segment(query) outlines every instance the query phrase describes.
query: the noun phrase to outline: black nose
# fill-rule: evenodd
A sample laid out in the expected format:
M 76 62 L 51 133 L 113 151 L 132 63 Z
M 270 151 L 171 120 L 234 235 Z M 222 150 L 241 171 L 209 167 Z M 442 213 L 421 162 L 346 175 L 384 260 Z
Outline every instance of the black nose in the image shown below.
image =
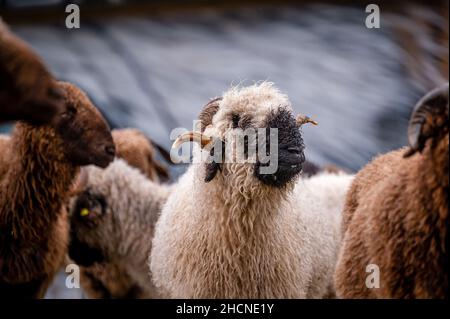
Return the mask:
M 115 156 L 116 152 L 115 145 L 108 145 L 106 146 L 105 147 L 105 151 L 108 155 Z
M 305 161 L 304 154 L 304 147 L 301 145 L 291 145 L 293 146 L 284 147 L 280 148 L 278 156 L 278 160 L 280 165 L 284 166 L 288 166 L 301 164 Z
M 300 155 L 302 152 L 303 151 L 301 147 L 297 146 L 293 146 L 295 147 L 289 147 L 285 150 L 291 154 L 296 155 Z

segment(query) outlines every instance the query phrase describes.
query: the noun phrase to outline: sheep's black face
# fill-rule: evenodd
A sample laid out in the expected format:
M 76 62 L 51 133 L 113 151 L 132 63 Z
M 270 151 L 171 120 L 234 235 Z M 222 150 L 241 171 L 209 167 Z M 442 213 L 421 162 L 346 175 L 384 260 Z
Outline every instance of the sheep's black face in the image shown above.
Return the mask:
M 78 264 L 84 266 L 89 266 L 95 263 L 100 263 L 105 261 L 106 259 L 102 249 L 94 244 L 97 239 L 97 226 L 100 222 L 106 211 L 106 202 L 103 196 L 91 193 L 88 189 L 78 196 L 71 212 L 71 227 L 69 249 L 69 256 Z
M 267 155 L 270 155 L 271 160 L 265 163 L 257 161 L 255 165 L 254 172 L 256 177 L 265 184 L 276 187 L 283 187 L 301 173 L 302 165 L 305 161 L 303 140 L 297 124 L 291 113 L 288 110 L 283 109 L 270 114 L 267 119 L 266 150 Z M 270 133 L 270 129 L 277 129 L 278 147 L 274 150 L 270 150 L 270 139 L 275 137 Z M 267 174 L 263 172 L 262 168 L 270 167 L 273 156 L 276 156 L 277 167 L 275 172 Z
M 64 143 L 64 150 L 69 161 L 75 165 L 80 166 L 88 165 L 92 164 L 104 168 L 108 166 L 114 159 L 115 155 L 115 145 L 108 125 L 103 117 L 100 113 L 92 104 L 83 92 L 72 85 L 68 84 L 61 84 L 66 93 L 66 110 L 59 117 L 57 125 L 57 131 Z

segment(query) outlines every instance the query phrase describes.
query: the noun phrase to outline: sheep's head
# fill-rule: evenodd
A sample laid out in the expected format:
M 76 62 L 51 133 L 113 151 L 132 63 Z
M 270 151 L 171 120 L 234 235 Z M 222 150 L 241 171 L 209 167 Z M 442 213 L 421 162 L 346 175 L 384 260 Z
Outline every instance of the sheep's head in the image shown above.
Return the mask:
M 155 159 L 155 148 L 159 150 L 163 156 L 168 158 L 169 154 L 163 149 L 152 142 L 142 133 L 135 129 L 122 129 L 113 131 L 113 137 L 117 147 L 117 157 L 123 159 L 127 164 L 119 159 L 105 169 L 101 169 L 90 166 L 82 169 L 73 188 L 73 195 L 68 206 L 71 223 L 71 239 L 69 247 L 70 257 L 77 263 L 84 266 L 110 261 L 117 258 L 121 226 L 120 213 L 129 211 L 129 201 L 114 201 L 115 206 L 108 204 L 108 198 L 120 198 L 117 193 L 121 193 L 128 183 L 136 184 L 145 180 L 144 175 L 139 174 L 139 180 L 127 173 L 134 168 L 139 170 L 150 180 L 157 182 L 168 177 L 168 171 Z M 128 180 L 124 180 L 123 175 L 127 175 Z M 138 202 L 140 198 L 136 197 L 134 201 Z
M 418 152 L 422 152 L 424 149 L 428 141 L 435 146 L 440 141 L 446 140 L 447 156 L 448 158 L 448 130 L 449 126 L 448 122 L 449 118 L 449 85 L 447 82 L 446 84 L 433 90 L 424 96 L 416 105 L 411 116 L 408 128 L 408 137 L 410 148 L 404 157 L 408 157 Z
M 70 239 L 68 253 L 70 258 L 78 264 L 82 266 L 90 266 L 97 263 L 111 262 L 113 258 L 111 252 L 115 251 L 119 245 L 121 236 L 119 230 L 121 225 L 117 219 L 117 215 L 112 211 L 107 198 L 115 198 L 119 194 L 112 194 L 117 181 L 113 180 L 117 175 L 106 173 L 108 169 L 114 169 L 113 164 L 105 170 L 92 166 L 82 168 L 78 177 L 74 193 L 68 204 L 68 208 L 70 219 Z M 118 203 L 125 205 L 128 203 Z
M 56 130 L 62 140 L 64 153 L 67 159 L 75 165 L 80 166 L 93 164 L 102 167 L 106 167 L 109 163 L 113 161 L 115 154 L 115 147 L 108 124 L 86 95 L 82 91 L 72 84 L 60 82 L 60 87 L 64 93 L 66 103 L 64 112 L 58 114 L 55 120 Z
M 12 34 L 0 20 L 0 122 L 5 121 L 22 120 L 35 125 L 48 123 L 53 119 L 55 115 L 63 110 L 64 106 L 64 102 L 63 95 L 58 85 L 39 57 L 35 54 L 27 44 Z
M 71 201 L 70 207 L 71 223 L 70 242 L 68 252 L 70 258 L 80 265 L 85 266 L 90 266 L 96 263 L 102 263 L 108 261 L 108 257 L 104 253 L 105 249 L 98 243 L 104 243 L 103 233 L 97 229 L 105 217 L 106 213 L 107 203 L 105 197 L 101 194 L 92 192 L 91 189 L 86 189 Z M 104 221 L 103 224 L 107 225 Z
M 123 256 L 129 254 L 131 247 L 136 247 L 134 243 L 136 227 L 148 218 L 152 219 L 152 223 L 156 223 L 157 215 L 150 212 L 145 217 L 137 212 L 149 206 L 145 206 L 148 199 L 143 197 L 140 191 L 148 186 L 149 180 L 135 168 L 131 167 L 122 159 L 117 159 L 110 165 L 105 170 L 94 166 L 82 167 L 73 195 L 68 204 L 71 232 L 70 230 L 69 257 L 82 266 L 90 266 L 95 263 L 121 263 L 125 261 Z
M 205 163 L 205 181 L 210 182 L 220 172 L 227 181 L 239 181 L 241 188 L 248 184 L 250 189 L 254 189 L 261 183 L 270 187 L 284 187 L 296 178 L 300 174 L 305 157 L 303 140 L 299 129 L 301 125 L 308 122 L 318 124 L 305 116 L 294 118 L 291 106 L 287 96 L 281 93 L 270 83 L 264 83 L 244 88 L 234 88 L 224 94 L 222 98 L 213 100 L 205 106 L 200 115 L 201 133 L 193 132 L 182 134 L 174 144 L 174 148 L 186 141 L 198 141 L 202 148 L 210 153 L 214 160 Z M 218 151 L 223 155 L 222 161 L 216 156 Z

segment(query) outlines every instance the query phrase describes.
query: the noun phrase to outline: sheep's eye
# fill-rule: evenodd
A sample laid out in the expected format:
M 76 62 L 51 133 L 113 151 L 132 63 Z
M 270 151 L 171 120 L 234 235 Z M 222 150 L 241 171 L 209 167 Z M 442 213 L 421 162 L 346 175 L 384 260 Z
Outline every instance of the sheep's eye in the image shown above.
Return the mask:
M 74 105 L 69 105 L 67 108 L 67 112 L 74 115 L 75 113 L 76 115 L 77 111 L 76 107 L 72 106 Z
M 80 211 L 80 216 L 85 217 L 89 215 L 90 213 L 89 209 L 87 208 L 82 208 Z
M 237 114 L 233 114 L 232 116 L 232 120 L 233 128 L 237 128 L 239 126 L 240 116 Z
M 69 117 L 69 118 L 74 116 L 77 112 L 77 109 L 72 105 L 68 105 L 66 108 L 65 112 L 62 114 L 64 118 L 65 117 Z

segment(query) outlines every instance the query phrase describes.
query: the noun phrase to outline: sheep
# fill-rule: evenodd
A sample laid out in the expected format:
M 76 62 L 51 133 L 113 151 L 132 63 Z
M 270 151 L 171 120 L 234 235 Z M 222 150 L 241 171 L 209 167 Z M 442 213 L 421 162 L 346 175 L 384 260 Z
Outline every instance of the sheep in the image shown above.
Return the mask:
M 169 173 L 166 167 L 155 158 L 155 149 L 159 150 L 164 159 L 171 157 L 166 150 L 146 137 L 143 133 L 136 129 L 117 129 L 111 131 L 116 148 L 116 156 L 125 160 L 132 166 L 138 168 L 150 179 L 156 181 L 166 181 L 169 177 Z M 84 291 L 89 298 L 122 298 L 147 297 L 143 290 L 119 265 L 111 263 L 97 263 L 87 267 L 80 266 L 80 282 Z M 7 169 L 8 160 L 9 155 L 10 139 L 9 135 L 0 135 L 0 180 Z M 85 189 L 78 189 L 74 192 L 83 192 Z
M 0 296 L 12 297 L 39 298 L 43 296 L 54 275 L 63 262 L 66 251 L 69 232 L 68 216 L 63 204 L 66 200 L 80 166 L 92 164 L 105 168 L 113 159 L 116 152 L 108 124 L 82 91 L 70 84 L 60 82 L 57 87 L 64 93 L 65 111 L 59 114 L 52 125 L 35 126 L 24 122 L 18 122 L 11 136 L 11 153 L 7 171 L 0 183 Z
M 162 206 L 170 192 L 170 186 L 151 181 L 137 169 L 130 166 L 122 159 L 117 159 L 105 169 L 90 166 L 85 169 L 86 177 L 82 187 L 83 191 L 73 198 L 70 203 L 71 227 L 71 239 L 69 247 L 69 257 L 78 264 L 91 270 L 87 276 L 94 274 L 87 283 L 90 292 L 93 285 L 99 284 L 93 291 L 94 297 L 118 298 L 148 297 L 155 297 L 159 296 L 151 281 L 147 261 L 150 252 L 154 226 L 159 215 Z M 124 271 L 125 276 L 116 272 Z M 118 281 L 112 280 L 118 275 Z M 113 273 L 104 272 L 112 269 Z
M 168 169 L 163 164 L 156 160 L 155 155 L 157 149 L 164 159 L 170 162 L 170 154 L 162 147 L 150 139 L 137 129 L 117 129 L 112 131 L 112 135 L 117 149 L 117 157 L 122 158 L 130 165 L 139 169 L 151 180 L 157 182 L 161 181 L 163 182 L 169 179 Z
M 302 166 L 302 177 L 310 177 L 318 174 L 323 172 L 334 173 L 338 174 L 341 173 L 349 173 L 346 169 L 334 165 L 330 165 L 320 166 L 313 162 L 306 160 L 305 161 Z
M 59 88 L 57 82 L 38 56 L 32 51 L 30 47 L 21 40 L 12 34 L 0 19 L 0 122 L 19 120 L 24 120 L 34 124 L 44 124 L 48 123 L 58 114 L 63 111 L 64 105 L 64 101 L 62 92 Z
M 214 99 L 204 107 L 199 116 L 202 134 L 198 132 L 182 134 L 174 144 L 175 148 L 188 139 L 200 143 L 203 149 L 194 149 L 194 162 L 174 186 L 164 206 L 156 226 L 149 262 L 154 284 L 162 295 L 172 298 L 319 298 L 333 295 L 333 273 L 340 241 L 340 219 L 346 191 L 352 179 L 351 175 L 340 173 L 322 173 L 306 179 L 299 178 L 304 160 L 304 144 L 298 127 L 306 121 L 300 116 L 295 121 L 288 98 L 270 83 L 264 82 L 244 88 L 232 88 L 220 98 Z M 234 128 L 278 128 L 278 168 L 274 174 L 262 174 L 259 158 L 252 155 L 253 162 L 238 163 L 233 161 L 223 163 L 207 160 L 209 154 L 214 155 L 217 147 L 210 149 L 211 144 L 232 143 Z
M 343 232 L 343 242 L 336 269 L 335 280 L 338 297 L 344 298 L 449 298 L 448 274 L 449 264 L 448 215 L 449 159 L 449 88 L 448 83 L 442 87 L 434 90 L 419 101 L 412 114 L 408 130 L 409 146 L 377 157 L 357 174 L 348 193 L 344 209 Z
M 88 297 L 97 299 L 139 298 L 151 297 L 152 293 L 146 293 L 145 287 L 141 287 L 127 272 L 121 264 L 104 262 L 102 263 L 95 263 L 89 266 L 80 266 L 80 280 L 81 286 Z M 169 176 L 167 168 L 155 158 L 155 148 L 158 149 L 165 158 L 171 157 L 167 151 L 146 137 L 143 133 L 136 129 L 117 129 L 112 131 L 112 135 L 116 146 L 116 157 L 124 159 L 129 165 L 138 169 L 150 179 L 155 182 L 167 180 Z M 88 228 L 84 231 L 72 232 L 72 234 L 77 236 L 75 242 L 82 243 L 85 232 L 89 233 L 94 230 Z M 80 189 L 77 190 L 78 195 L 84 196 L 86 193 L 85 185 L 79 185 Z M 104 238 L 107 240 L 117 234 L 113 233 Z M 128 215 L 136 212 L 127 210 Z M 92 186 L 89 191 L 96 190 Z M 85 255 L 81 250 L 78 254 Z M 107 197 L 106 202 L 111 201 Z

